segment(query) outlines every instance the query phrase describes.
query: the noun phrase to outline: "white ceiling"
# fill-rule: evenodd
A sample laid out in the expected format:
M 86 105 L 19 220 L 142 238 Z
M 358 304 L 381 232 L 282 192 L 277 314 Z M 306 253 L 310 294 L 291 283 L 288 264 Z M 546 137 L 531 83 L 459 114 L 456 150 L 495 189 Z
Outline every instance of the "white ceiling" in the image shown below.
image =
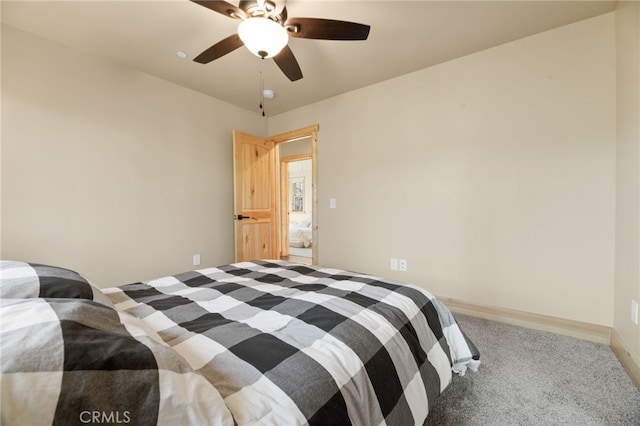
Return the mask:
M 276 91 L 276 97 L 265 104 L 268 115 L 273 115 L 462 56 L 560 26 L 615 10 L 616 1 L 472 1 L 288 0 L 287 7 L 289 17 L 316 17 L 358 22 L 371 25 L 370 37 L 365 41 L 328 41 L 291 38 L 289 44 L 302 69 L 304 79 L 291 83 L 270 59 L 262 61 L 243 47 L 204 66 L 191 60 L 205 49 L 236 31 L 238 22 L 187 0 L 61 1 L 2 0 L 1 19 L 3 23 L 97 56 L 104 57 L 258 113 L 261 68 L 266 87 Z M 181 59 L 175 54 L 179 49 L 189 54 L 189 59 Z M 237 5 L 237 0 L 228 1 Z

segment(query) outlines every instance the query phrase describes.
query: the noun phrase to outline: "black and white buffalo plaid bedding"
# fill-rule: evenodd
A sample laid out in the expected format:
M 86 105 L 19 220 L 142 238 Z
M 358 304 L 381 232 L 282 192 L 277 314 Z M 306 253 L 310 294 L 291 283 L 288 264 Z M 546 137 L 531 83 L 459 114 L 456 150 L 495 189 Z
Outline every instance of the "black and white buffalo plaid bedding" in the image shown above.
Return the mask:
M 302 424 L 410 425 L 423 423 L 435 399 L 451 381 L 453 371 L 463 374 L 467 367 L 478 368 L 479 352 L 463 333 L 446 307 L 419 287 L 340 270 L 275 261 L 256 261 L 221 266 L 103 290 L 80 291 L 58 292 L 54 298 L 38 290 L 38 265 L 3 261 L 1 286 L 2 424 L 165 424 L 169 425 L 232 424 L 297 425 Z M 31 282 L 30 294 L 19 294 L 15 287 Z M 71 288 L 86 285 L 74 277 Z

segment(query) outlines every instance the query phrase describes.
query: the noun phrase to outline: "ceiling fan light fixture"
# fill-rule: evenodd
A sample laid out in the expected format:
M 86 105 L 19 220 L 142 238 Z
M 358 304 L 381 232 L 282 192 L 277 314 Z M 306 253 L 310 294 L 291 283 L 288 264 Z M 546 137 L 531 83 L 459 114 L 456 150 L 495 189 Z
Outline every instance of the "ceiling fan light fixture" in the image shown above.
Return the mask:
M 238 27 L 238 35 L 247 48 L 255 55 L 262 58 L 270 58 L 278 54 L 288 43 L 288 35 L 283 26 L 270 19 L 262 17 L 253 17 L 243 20 Z

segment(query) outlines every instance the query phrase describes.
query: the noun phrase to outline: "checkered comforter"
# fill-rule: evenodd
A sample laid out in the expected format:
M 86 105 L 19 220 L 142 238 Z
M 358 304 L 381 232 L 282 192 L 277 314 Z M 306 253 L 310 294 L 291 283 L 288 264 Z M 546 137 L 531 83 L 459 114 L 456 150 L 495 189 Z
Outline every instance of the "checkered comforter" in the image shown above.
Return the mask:
M 436 298 L 417 287 L 346 271 L 281 262 L 261 261 L 221 266 L 103 290 L 75 291 L 73 296 L 46 297 L 47 290 L 23 298 L 16 290 L 52 271 L 36 271 L 45 267 L 14 262 L 3 263 L 1 348 L 2 358 L 2 424 L 52 424 L 122 423 L 139 424 L 318 424 L 397 425 L 422 424 L 434 400 L 451 381 L 452 370 L 463 374 L 467 366 L 475 369 L 479 363 L 477 350 L 460 329 L 449 311 Z

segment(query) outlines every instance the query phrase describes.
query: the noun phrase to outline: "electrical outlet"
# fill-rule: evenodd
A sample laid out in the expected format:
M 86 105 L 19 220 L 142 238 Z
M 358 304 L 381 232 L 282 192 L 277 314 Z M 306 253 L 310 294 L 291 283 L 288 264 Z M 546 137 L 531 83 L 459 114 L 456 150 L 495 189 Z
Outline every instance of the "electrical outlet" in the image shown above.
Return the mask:
M 193 265 L 195 266 L 199 266 L 201 262 L 200 258 L 200 254 L 194 254 L 193 257 Z
M 396 258 L 391 258 L 390 261 L 390 269 L 394 271 L 397 271 L 399 267 L 398 264 L 398 259 Z
M 407 260 L 405 259 L 399 259 L 399 270 L 403 272 L 406 272 L 407 270 Z
M 634 301 L 636 300 L 631 300 L 631 318 L 632 322 L 636 325 L 638 325 L 638 302 Z

